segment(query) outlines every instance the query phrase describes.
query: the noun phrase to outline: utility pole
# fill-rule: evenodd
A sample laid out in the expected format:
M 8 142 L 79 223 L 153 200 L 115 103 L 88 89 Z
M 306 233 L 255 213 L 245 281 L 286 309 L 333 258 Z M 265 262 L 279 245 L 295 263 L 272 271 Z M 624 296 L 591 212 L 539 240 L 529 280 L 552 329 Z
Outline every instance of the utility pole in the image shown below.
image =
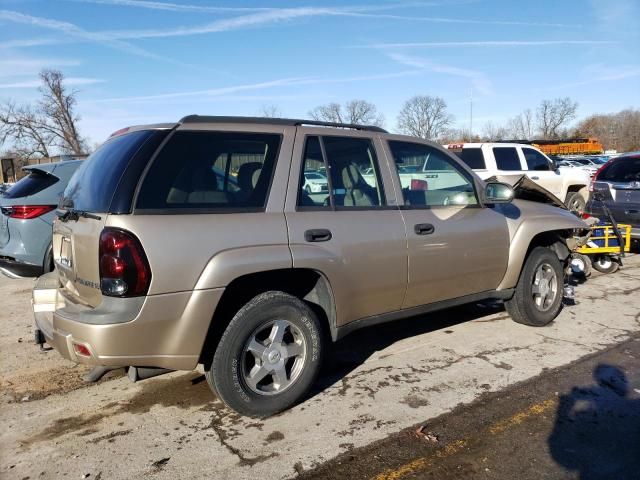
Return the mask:
M 470 92 L 470 123 L 469 136 L 472 137 L 473 133 L 472 134 L 473 126 L 473 89 L 471 89 Z

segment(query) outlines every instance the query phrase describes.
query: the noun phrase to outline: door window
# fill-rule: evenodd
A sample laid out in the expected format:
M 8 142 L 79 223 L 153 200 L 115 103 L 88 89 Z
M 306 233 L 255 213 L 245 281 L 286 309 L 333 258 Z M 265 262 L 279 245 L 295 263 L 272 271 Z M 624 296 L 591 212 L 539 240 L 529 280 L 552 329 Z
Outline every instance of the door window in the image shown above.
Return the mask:
M 298 206 L 305 207 L 346 209 L 351 208 L 373 208 L 385 205 L 384 195 L 381 186 L 375 150 L 371 140 L 366 138 L 327 136 L 309 136 L 306 141 L 299 187 Z
M 522 148 L 525 157 L 528 168 L 528 170 L 533 171 L 550 171 L 551 167 L 549 161 L 539 152 L 530 148 Z
M 482 169 L 486 169 L 484 157 L 481 148 L 465 148 L 458 150 L 453 150 L 453 153 L 458 157 L 470 168 L 475 170 Z
M 403 195 L 405 205 L 420 207 L 433 207 L 455 205 L 479 205 L 471 177 L 458 165 L 456 161 L 440 151 L 430 146 L 408 142 L 390 141 L 389 144 L 401 182 Z M 410 173 L 403 173 L 403 165 L 411 165 L 417 163 L 423 165 L 422 171 Z
M 516 148 L 512 147 L 494 147 L 493 151 L 496 162 L 497 168 L 500 170 L 513 171 L 517 171 L 522 170 L 520 159 L 517 152 Z

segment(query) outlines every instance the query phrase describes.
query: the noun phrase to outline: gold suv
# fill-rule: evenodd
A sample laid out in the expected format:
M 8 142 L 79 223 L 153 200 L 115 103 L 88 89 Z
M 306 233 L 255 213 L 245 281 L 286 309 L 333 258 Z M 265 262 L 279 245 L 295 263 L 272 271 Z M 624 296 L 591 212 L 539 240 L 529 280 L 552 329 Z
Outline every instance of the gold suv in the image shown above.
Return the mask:
M 586 224 L 562 207 L 515 198 L 510 185 L 483 182 L 461 161 L 436 144 L 416 138 L 389 134 L 380 128 L 283 119 L 193 116 L 175 123 L 132 127 L 115 132 L 81 167 L 69 183 L 57 211 L 53 239 L 55 271 L 40 278 L 33 293 L 37 336 L 73 362 L 95 365 L 191 370 L 202 364 L 212 390 L 229 406 L 244 415 L 265 416 L 286 409 L 305 395 L 315 380 L 327 344 L 356 329 L 464 303 L 501 298 L 514 321 L 539 327 L 552 321 L 560 311 L 570 238 Z M 310 177 L 318 187 L 308 187 Z

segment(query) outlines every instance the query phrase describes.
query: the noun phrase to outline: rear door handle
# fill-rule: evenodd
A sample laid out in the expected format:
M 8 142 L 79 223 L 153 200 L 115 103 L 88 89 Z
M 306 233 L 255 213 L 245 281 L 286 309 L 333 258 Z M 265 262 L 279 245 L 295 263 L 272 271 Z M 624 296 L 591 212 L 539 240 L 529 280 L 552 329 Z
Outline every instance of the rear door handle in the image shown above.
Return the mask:
M 323 242 L 328 241 L 332 239 L 332 234 L 330 230 L 326 229 L 311 229 L 304 232 L 304 237 L 307 242 Z
M 534 180 L 539 180 L 540 177 L 538 176 L 532 176 L 531 179 Z
M 423 223 L 425 224 L 416 224 L 414 227 L 414 232 L 418 235 L 426 235 L 431 234 L 433 233 L 435 229 L 433 225 L 428 223 Z

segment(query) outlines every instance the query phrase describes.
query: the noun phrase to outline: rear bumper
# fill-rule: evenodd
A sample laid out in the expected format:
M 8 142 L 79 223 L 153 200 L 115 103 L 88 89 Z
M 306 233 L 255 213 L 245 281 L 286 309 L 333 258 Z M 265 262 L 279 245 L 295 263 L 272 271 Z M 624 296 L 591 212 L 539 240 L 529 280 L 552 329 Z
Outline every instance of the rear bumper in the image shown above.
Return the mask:
M 10 257 L 4 257 L 0 256 L 0 272 L 11 278 L 32 277 L 37 277 L 43 273 L 43 265 L 35 265 L 23 262 L 21 262 Z
M 36 327 L 41 330 L 47 342 L 65 358 L 77 363 L 94 365 L 155 367 L 176 370 L 191 370 L 196 368 L 214 311 L 224 289 L 203 290 L 120 300 L 139 300 L 138 311 L 130 311 L 131 319 L 123 322 L 123 308 L 113 309 L 114 302 L 105 302 L 95 308 L 81 307 L 69 303 L 58 288 L 58 276 L 54 273 L 39 278 L 34 289 L 32 302 Z M 88 355 L 78 354 L 76 344 L 85 347 Z M 111 323 L 114 319 L 122 323 Z

